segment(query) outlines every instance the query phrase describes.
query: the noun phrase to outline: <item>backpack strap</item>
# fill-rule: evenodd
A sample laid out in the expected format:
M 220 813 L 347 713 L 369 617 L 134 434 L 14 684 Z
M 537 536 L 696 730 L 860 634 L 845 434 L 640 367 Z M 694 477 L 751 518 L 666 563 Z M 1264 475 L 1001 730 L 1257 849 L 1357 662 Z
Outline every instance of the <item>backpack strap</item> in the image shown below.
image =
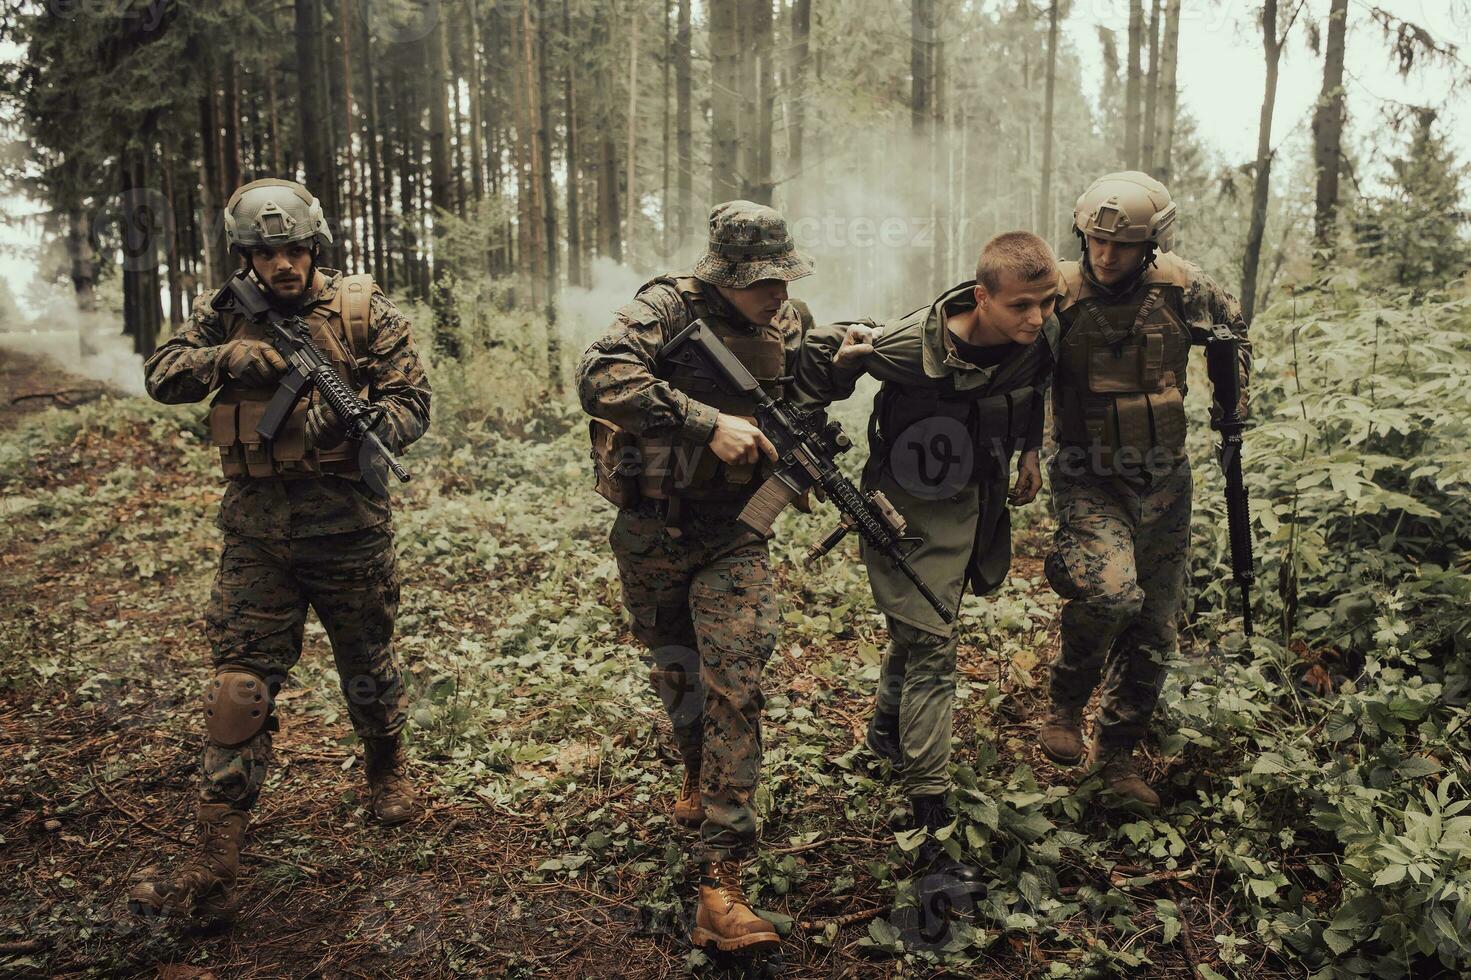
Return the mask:
M 369 356 L 371 337 L 370 313 L 372 296 L 378 289 L 370 273 L 362 273 L 343 277 L 339 285 L 342 298 L 341 313 L 350 351 L 357 359 Z

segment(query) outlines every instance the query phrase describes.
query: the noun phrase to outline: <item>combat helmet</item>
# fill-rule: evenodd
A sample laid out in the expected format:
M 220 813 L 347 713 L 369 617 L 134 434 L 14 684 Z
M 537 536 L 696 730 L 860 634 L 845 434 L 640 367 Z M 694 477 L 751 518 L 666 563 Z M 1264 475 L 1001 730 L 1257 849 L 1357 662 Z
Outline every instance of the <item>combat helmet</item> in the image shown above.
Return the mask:
M 1136 170 L 1106 174 L 1094 181 L 1077 200 L 1074 212 L 1074 228 L 1080 236 L 1091 236 L 1111 241 L 1130 243 L 1148 242 L 1165 252 L 1172 250 L 1176 208 L 1166 187 L 1148 174 Z
M 224 210 L 224 223 L 227 242 L 231 250 L 244 254 L 252 248 L 261 246 L 273 248 L 296 242 L 309 240 L 319 248 L 333 242 L 320 203 L 302 184 L 289 180 L 266 178 L 246 183 L 232 194 Z

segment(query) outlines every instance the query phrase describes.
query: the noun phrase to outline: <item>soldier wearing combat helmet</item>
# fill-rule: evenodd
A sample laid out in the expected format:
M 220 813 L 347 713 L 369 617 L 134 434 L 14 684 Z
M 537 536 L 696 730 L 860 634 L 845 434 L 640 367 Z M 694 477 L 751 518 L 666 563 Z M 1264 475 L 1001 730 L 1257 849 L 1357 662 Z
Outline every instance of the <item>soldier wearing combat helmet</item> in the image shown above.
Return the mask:
M 715 207 L 711 213 L 708 250 L 690 272 L 655 278 L 617 313 L 608 332 L 588 349 L 577 374 L 581 404 L 590 415 L 599 491 L 620 507 L 610 535 L 633 633 L 648 650 L 649 680 L 670 718 L 684 768 L 683 782 L 671 814 L 676 822 L 699 830 L 690 852 L 699 869 L 699 902 L 691 942 L 733 953 L 753 953 L 779 944 L 773 926 L 753 913 L 740 883 L 741 862 L 753 853 L 757 830 L 753 799 L 761 767 L 761 673 L 777 642 L 777 613 L 766 544 L 737 524 L 736 516 L 767 475 L 776 450 L 754 424 L 755 401 L 722 392 L 697 374 L 659 360 L 660 351 L 691 322 L 702 319 L 771 394 L 780 397 L 811 318 L 804 305 L 787 298 L 788 283 L 811 273 L 811 262 L 795 250 L 782 217 L 769 207 L 735 200 Z
M 1172 251 L 1176 208 L 1163 184 L 1141 172 L 1122 172 L 1098 178 L 1077 201 L 1073 225 L 1083 244 L 1082 261 L 1062 264 L 1057 312 L 1062 329 L 1053 388 L 1054 432 L 1059 449 L 1048 465 L 1057 530 L 1045 567 L 1050 584 L 1063 600 L 1060 649 L 1050 670 L 1050 710 L 1038 733 L 1041 751 L 1059 765 L 1075 765 L 1083 758 L 1082 713 L 1095 688 L 1103 684 L 1089 752 L 1110 791 L 1153 809 L 1160 799 L 1138 771 L 1133 749 L 1145 733 L 1159 693 L 1166 661 L 1177 650 L 1176 619 L 1182 604 L 1190 530 L 1192 479 L 1185 448 L 1186 418 L 1183 404 L 1188 353 L 1193 339 L 1212 324 L 1224 324 L 1241 340 L 1239 369 L 1243 402 L 1251 363 L 1246 324 L 1236 300 L 1207 275 Z
M 145 364 L 147 390 L 161 403 L 199 402 L 214 393 L 207 422 L 226 483 L 218 518 L 224 546 L 205 619 L 214 668 L 201 705 L 206 736 L 198 808 L 200 851 L 168 875 L 142 882 L 129 895 L 130 908 L 141 914 L 225 915 L 232 911 L 245 829 L 266 774 L 274 730 L 273 699 L 300 655 L 308 606 L 315 610 L 329 637 L 353 727 L 364 745 L 372 812 L 384 824 L 403 823 L 419 811 L 399 735 L 406 720 L 405 691 L 391 641 L 399 595 L 389 503 L 366 485 L 358 466 L 358 446 L 334 411 L 314 393 L 300 402 L 276 439 L 264 442 L 255 429 L 287 366 L 259 323 L 213 310 L 208 295 L 199 298 L 181 331 L 157 349 Z M 226 239 L 276 308 L 306 321 L 314 340 L 346 383 L 384 414 L 373 432 L 394 452 L 422 436 L 429 422 L 430 390 L 406 320 L 367 275 L 348 275 L 316 266 L 320 248 L 332 241 L 318 200 L 294 180 L 263 179 L 238 188 L 225 207 Z

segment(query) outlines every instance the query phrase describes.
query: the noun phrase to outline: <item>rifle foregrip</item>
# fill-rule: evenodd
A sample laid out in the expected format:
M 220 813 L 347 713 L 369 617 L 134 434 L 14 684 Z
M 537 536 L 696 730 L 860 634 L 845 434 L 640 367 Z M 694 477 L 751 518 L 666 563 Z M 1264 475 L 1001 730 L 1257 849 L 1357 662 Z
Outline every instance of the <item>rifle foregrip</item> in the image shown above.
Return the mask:
M 800 495 L 800 491 L 790 485 L 778 475 L 773 475 L 766 480 L 747 503 L 737 518 L 740 523 L 764 539 L 769 539 L 772 534 L 772 526 L 782 511 Z

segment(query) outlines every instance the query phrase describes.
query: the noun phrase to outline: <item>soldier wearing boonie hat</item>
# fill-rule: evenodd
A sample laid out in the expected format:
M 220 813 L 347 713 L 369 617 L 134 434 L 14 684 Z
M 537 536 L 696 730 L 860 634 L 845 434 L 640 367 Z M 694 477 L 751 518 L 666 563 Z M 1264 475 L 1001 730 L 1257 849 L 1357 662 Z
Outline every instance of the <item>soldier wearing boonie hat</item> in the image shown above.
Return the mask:
M 702 319 L 770 394 L 780 397 L 812 318 L 805 305 L 787 298 L 787 283 L 812 273 L 812 261 L 796 250 L 783 217 L 769 206 L 733 200 L 711 210 L 708 248 L 691 271 L 654 278 L 617 312 L 609 331 L 589 348 L 577 372 L 580 401 L 590 415 L 598 491 L 619 507 L 610 536 L 633 634 L 647 649 L 650 683 L 668 713 L 684 767 L 683 783 L 671 814 L 677 823 L 700 830 L 689 852 L 699 867 L 699 903 L 691 942 L 729 952 L 753 953 L 779 944 L 772 924 L 753 913 L 740 885 L 741 863 L 753 855 L 757 831 L 753 799 L 761 765 L 761 673 L 776 644 L 778 617 L 766 545 L 737 524 L 736 516 L 765 478 L 776 451 L 754 423 L 755 401 L 727 394 L 681 368 L 658 363 L 658 353 L 690 323 Z

